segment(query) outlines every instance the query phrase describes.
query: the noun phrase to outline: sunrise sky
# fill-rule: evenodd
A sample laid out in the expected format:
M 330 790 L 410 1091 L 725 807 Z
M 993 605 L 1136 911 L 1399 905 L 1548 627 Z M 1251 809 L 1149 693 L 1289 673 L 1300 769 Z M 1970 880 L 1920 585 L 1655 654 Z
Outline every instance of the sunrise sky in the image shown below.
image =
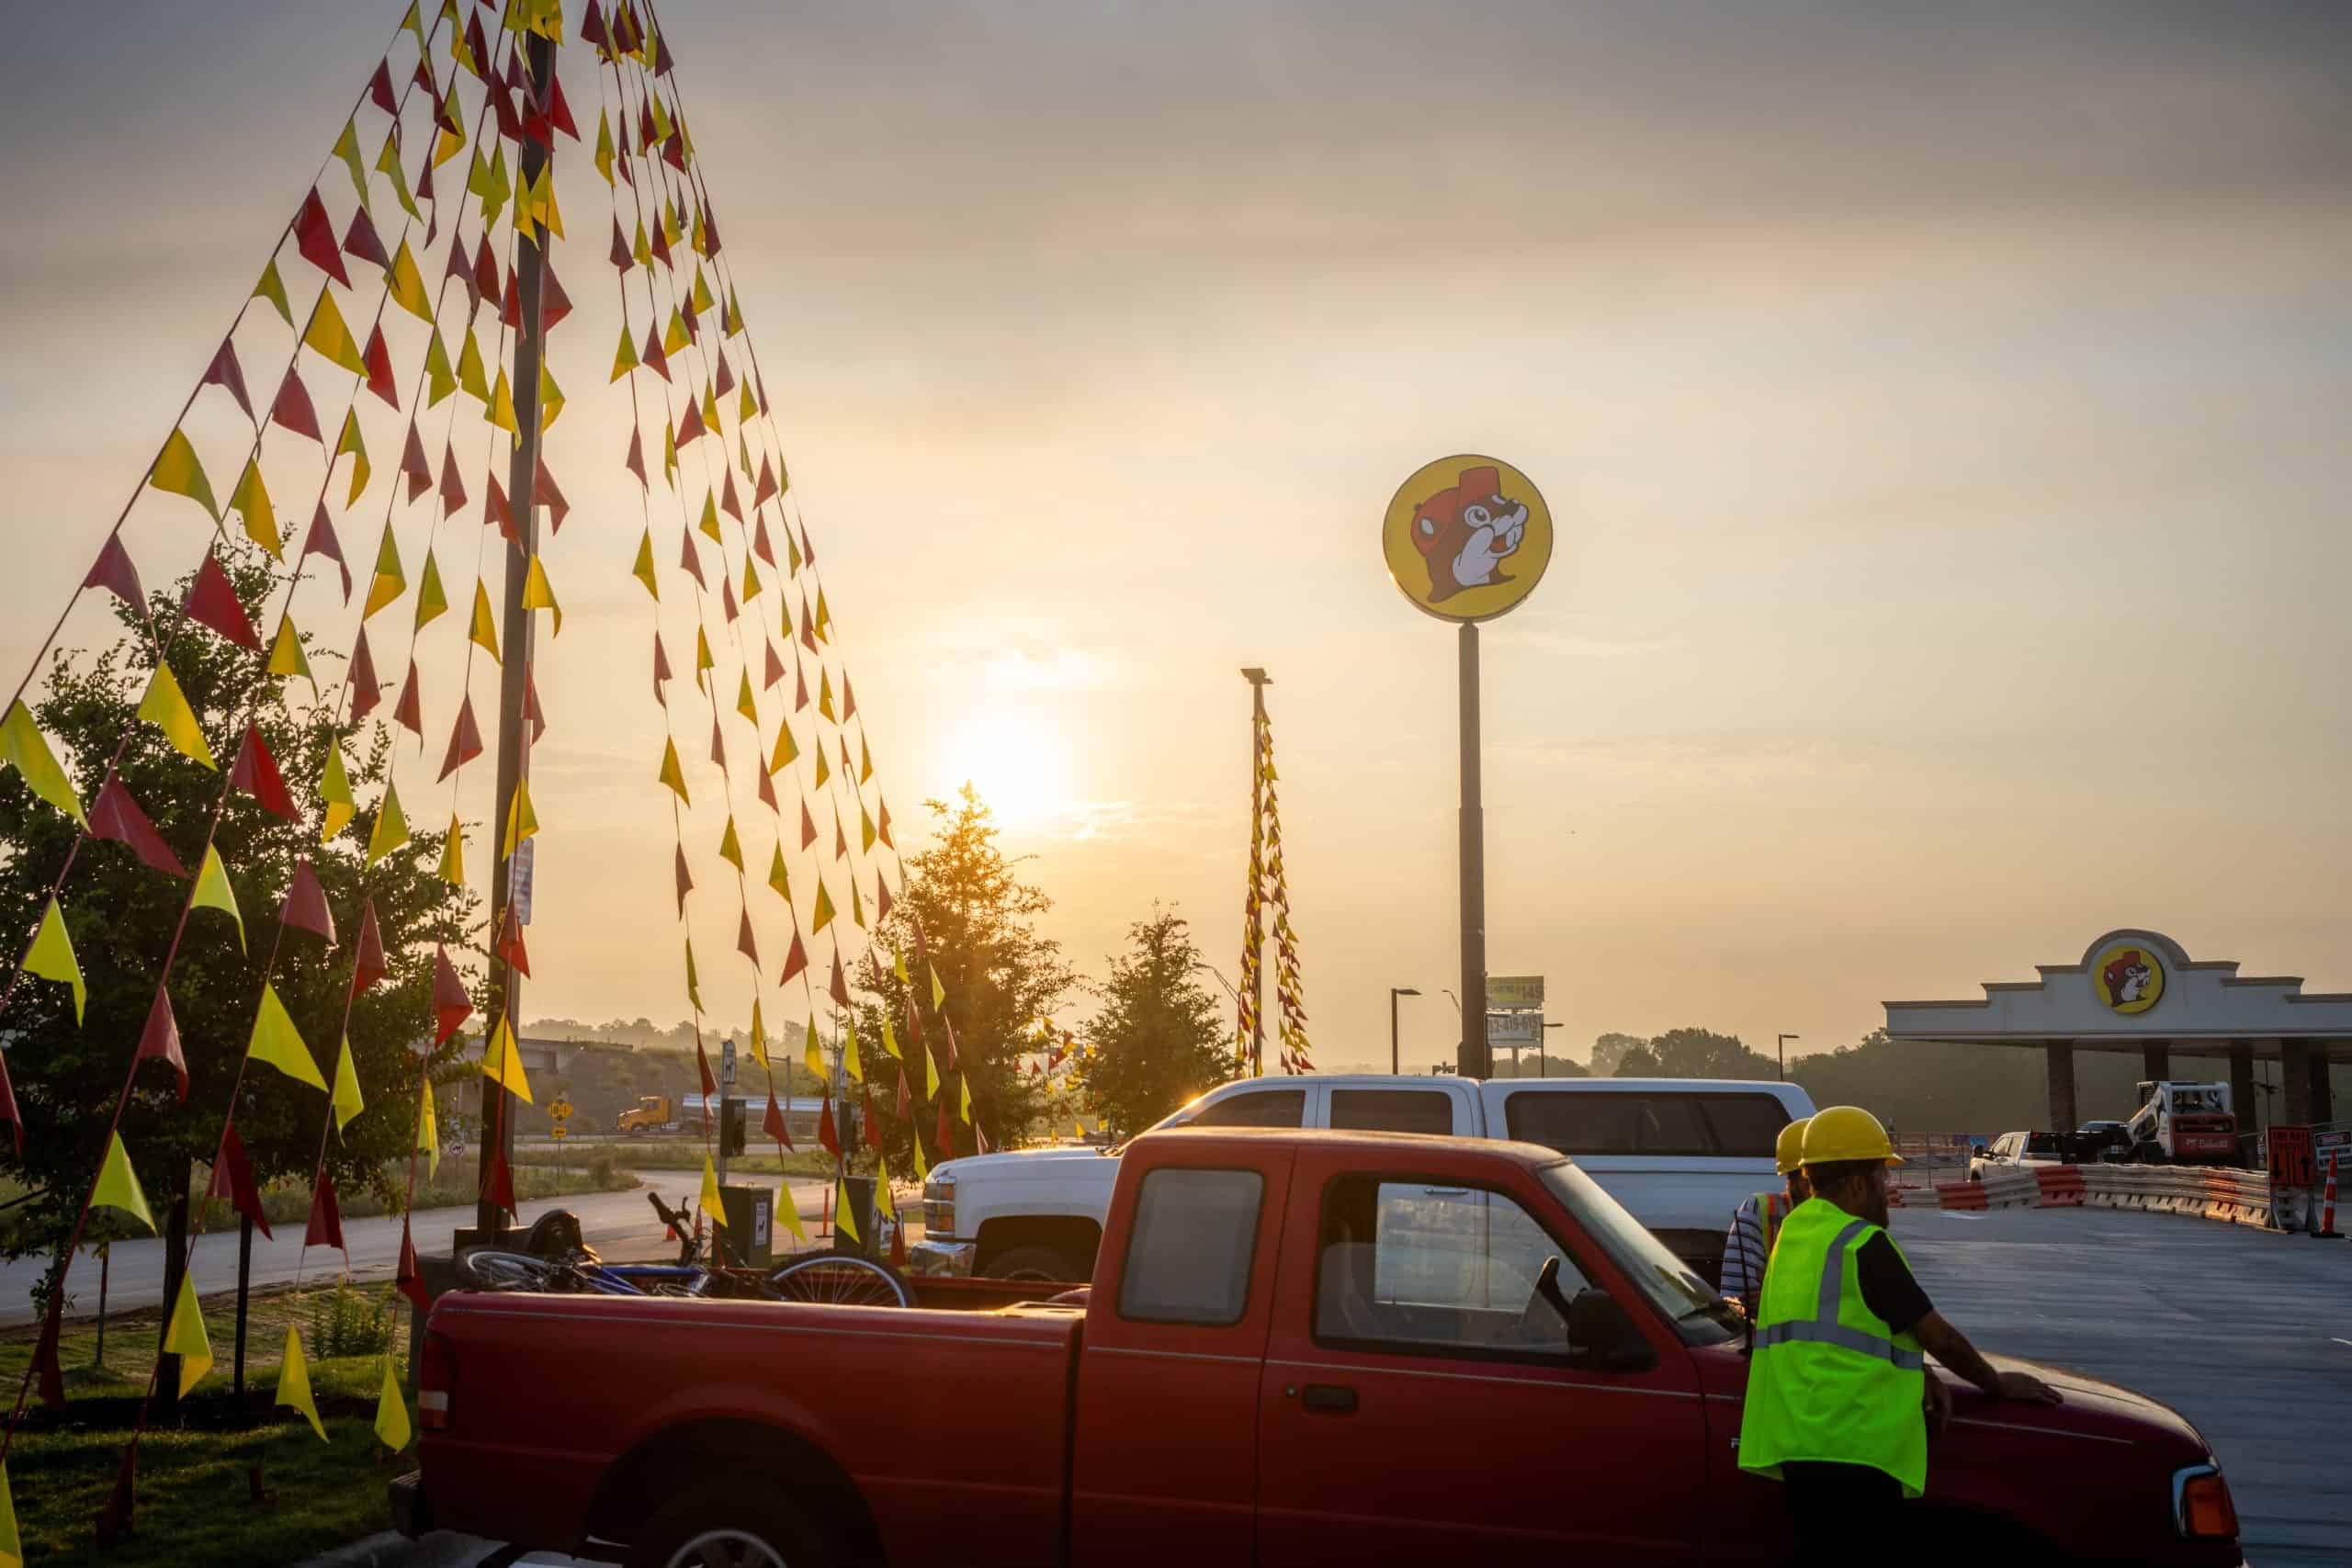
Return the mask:
M 2320 988 L 2352 988 L 2347 902 L 2352 442 L 2352 13 L 2308 5 L 1581 4 L 786 5 L 668 0 L 663 9 L 698 144 L 902 839 L 921 837 L 919 801 L 973 779 L 1057 907 L 1046 926 L 1092 974 L 1156 898 L 1191 917 L 1216 964 L 1234 973 L 1247 829 L 1248 663 L 1270 668 L 1289 872 L 1318 1063 L 1386 1061 L 1386 987 L 1407 985 L 1406 1062 L 1451 1060 L 1455 955 L 1454 640 L 1386 581 L 1377 527 L 1392 490 L 1430 457 L 1489 451 L 1544 487 L 1561 544 L 1541 589 L 1486 636 L 1490 968 L 1546 974 L 1566 1045 L 1686 1024 L 1838 1046 L 1882 1022 L 1881 998 L 1971 995 L 2131 923 Z M 141 3 L 13 17 L 16 82 L 0 104 L 1 465 L 12 500 L 0 649 L 12 679 L 86 566 L 392 32 L 399 4 Z M 550 446 L 574 514 L 548 554 L 569 615 L 539 677 L 552 727 L 534 765 L 541 841 L 531 1014 L 682 1016 L 645 600 L 627 574 L 639 526 L 603 389 L 614 335 L 602 182 L 567 142 L 558 180 L 572 238 L 556 262 L 582 307 L 551 349 L 573 408 Z M 201 535 L 141 510 L 151 582 L 192 565 Z M 593 120 L 593 80 L 575 63 L 565 82 Z M 712 911 L 711 950 L 730 947 L 733 908 Z

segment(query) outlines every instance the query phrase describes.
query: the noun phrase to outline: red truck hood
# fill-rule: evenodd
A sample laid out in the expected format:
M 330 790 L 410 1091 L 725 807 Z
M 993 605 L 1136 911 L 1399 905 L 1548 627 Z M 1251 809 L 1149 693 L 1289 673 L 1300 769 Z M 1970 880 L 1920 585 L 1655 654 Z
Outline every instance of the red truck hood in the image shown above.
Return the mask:
M 1955 1391 L 1955 1418 L 1980 1424 L 2066 1432 L 2164 1445 L 2177 1445 L 2200 1458 L 2209 1449 L 2199 1432 L 2179 1413 L 2146 1394 L 2074 1371 L 1993 1352 L 1984 1357 L 1996 1370 L 2026 1371 L 2058 1389 L 2065 1403 L 2053 1406 L 1990 1401 L 1947 1371 L 1943 1381 Z

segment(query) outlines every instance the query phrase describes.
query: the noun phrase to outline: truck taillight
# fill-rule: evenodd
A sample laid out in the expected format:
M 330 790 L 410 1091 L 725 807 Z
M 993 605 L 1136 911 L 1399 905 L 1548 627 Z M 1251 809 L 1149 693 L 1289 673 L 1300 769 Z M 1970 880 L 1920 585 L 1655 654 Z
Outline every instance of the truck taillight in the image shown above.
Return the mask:
M 2217 1467 L 2204 1464 L 2185 1470 L 2175 1476 L 2176 1522 L 2181 1535 L 2192 1539 L 2234 1539 L 2239 1528 L 2231 1494 Z
M 417 1404 L 421 1428 L 435 1431 L 448 1430 L 452 1425 L 455 1365 L 454 1348 L 446 1337 L 427 1331 L 420 1360 Z

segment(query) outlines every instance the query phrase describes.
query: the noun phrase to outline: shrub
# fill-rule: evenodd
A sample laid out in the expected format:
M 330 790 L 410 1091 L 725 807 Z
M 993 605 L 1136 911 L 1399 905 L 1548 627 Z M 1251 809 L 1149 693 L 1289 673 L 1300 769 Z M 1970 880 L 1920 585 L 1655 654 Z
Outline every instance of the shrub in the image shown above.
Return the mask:
M 318 1359 L 381 1354 L 390 1348 L 394 1329 L 392 1293 L 389 1289 L 374 1298 L 352 1285 L 348 1280 L 341 1280 L 325 1296 L 313 1298 L 308 1308 L 311 1352 Z

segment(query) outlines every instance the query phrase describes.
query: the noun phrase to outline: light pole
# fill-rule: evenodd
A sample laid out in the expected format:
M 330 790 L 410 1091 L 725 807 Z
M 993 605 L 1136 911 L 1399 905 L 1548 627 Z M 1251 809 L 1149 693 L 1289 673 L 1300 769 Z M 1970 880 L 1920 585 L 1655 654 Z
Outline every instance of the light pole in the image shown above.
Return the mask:
M 1419 997 L 1422 993 L 1414 987 L 1389 987 L 1391 1001 L 1392 1066 L 1392 1076 L 1398 1076 L 1400 1072 L 1398 1043 L 1398 998 L 1404 996 Z
M 1193 960 L 1190 965 L 1193 970 L 1210 973 L 1225 987 L 1238 1008 L 1240 999 L 1238 990 L 1212 964 L 1203 960 Z
M 1776 1052 L 1779 1061 L 1779 1077 L 1781 1081 L 1785 1081 L 1785 1046 L 1788 1042 L 1800 1039 L 1800 1035 L 1793 1033 L 1779 1033 L 1776 1038 Z
M 1537 1043 L 1539 1062 L 1539 1078 L 1548 1078 L 1548 1068 L 1544 1042 L 1540 1034 Z M 1564 1022 L 1545 1022 L 1543 1027 L 1544 1032 L 1565 1028 Z

